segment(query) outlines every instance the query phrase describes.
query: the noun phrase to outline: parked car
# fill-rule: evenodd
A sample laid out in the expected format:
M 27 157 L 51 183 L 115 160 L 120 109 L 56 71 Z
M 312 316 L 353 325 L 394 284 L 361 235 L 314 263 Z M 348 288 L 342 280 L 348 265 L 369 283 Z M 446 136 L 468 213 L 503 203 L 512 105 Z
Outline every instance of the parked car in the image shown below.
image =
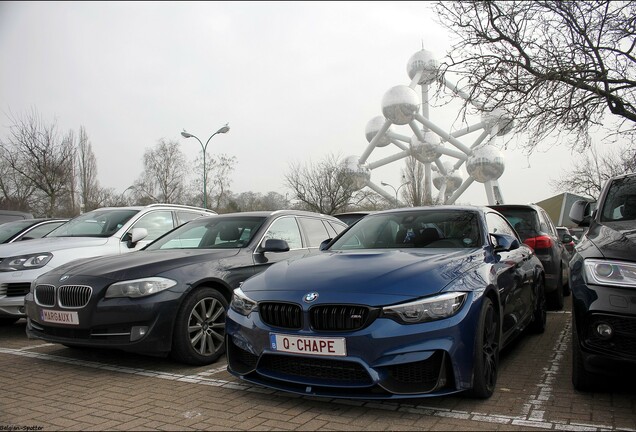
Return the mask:
M 351 225 L 370 213 L 371 212 L 365 211 L 356 211 L 354 212 L 349 212 L 334 214 L 334 218 L 335 217 L 346 223 L 347 225 Z
M 70 219 L 46 218 L 39 218 L 35 219 L 26 219 L 13 221 L 0 224 L 0 244 L 4 244 L 33 239 L 42 238 L 56 228 L 68 221 Z
M 549 309 L 560 310 L 564 307 L 564 296 L 569 295 L 568 279 L 569 275 L 569 255 L 551 219 L 542 207 L 534 204 L 526 205 L 495 205 L 489 206 L 505 216 L 521 237 L 522 241 L 532 248 L 544 266 L 546 282 L 546 295 Z
M 29 219 L 33 219 L 33 215 L 29 213 L 17 211 L 4 210 L 0 210 L 0 224 L 12 221 L 19 220 Z
M 527 328 L 540 333 L 544 331 L 546 322 L 543 267 L 531 248 L 523 244 L 512 227 L 500 213 L 485 207 L 434 206 L 383 211 L 366 216 L 329 243 L 321 255 L 275 264 L 262 273 L 247 280 L 234 291 L 226 321 L 228 371 L 241 379 L 275 389 L 306 395 L 367 399 L 435 396 L 465 391 L 476 397 L 487 398 L 494 392 L 497 380 L 500 350 Z
M 597 210 L 590 212 L 590 203 L 580 200 L 572 206 L 569 217 L 575 222 L 589 227 L 576 248 L 571 263 L 570 285 L 572 293 L 572 356 L 573 360 L 572 381 L 577 390 L 594 390 L 606 381 L 608 376 L 623 377 L 635 377 L 636 366 L 636 174 L 611 177 L 606 183 L 599 197 Z
M 60 226 L 43 238 L 28 241 L 0 245 L 0 324 L 10 324 L 25 316 L 24 297 L 29 291 L 32 282 L 40 275 L 72 260 L 89 257 L 124 254 L 140 249 L 151 241 L 175 227 L 192 219 L 216 213 L 200 208 L 175 205 L 153 204 L 145 207 L 115 207 L 98 209 L 81 215 Z
M 225 314 L 232 292 L 242 281 L 276 262 L 318 253 L 320 244 L 346 228 L 345 224 L 333 217 L 302 211 L 281 210 L 270 212 L 245 212 L 198 219 L 176 229 L 152 243 L 142 250 L 131 255 L 94 258 L 69 263 L 37 278 L 31 293 L 27 297 L 27 334 L 31 337 L 72 346 L 87 346 L 120 349 L 133 352 L 165 356 L 170 354 L 173 359 L 189 364 L 199 365 L 212 363 L 225 352 Z
M 571 254 L 573 254 L 575 246 L 574 236 L 571 232 L 568 227 L 556 227 L 557 232 L 561 241 L 564 245 L 567 251 Z

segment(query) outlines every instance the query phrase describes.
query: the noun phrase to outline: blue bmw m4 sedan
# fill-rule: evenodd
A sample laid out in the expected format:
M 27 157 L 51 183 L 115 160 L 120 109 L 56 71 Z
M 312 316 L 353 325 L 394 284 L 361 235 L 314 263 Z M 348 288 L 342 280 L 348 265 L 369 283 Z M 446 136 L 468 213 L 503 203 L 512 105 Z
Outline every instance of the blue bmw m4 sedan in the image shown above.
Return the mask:
M 247 280 L 234 291 L 226 321 L 226 341 L 229 372 L 244 380 L 275 389 L 306 395 L 342 398 L 379 399 L 436 396 L 465 391 L 476 398 L 488 398 L 494 393 L 497 379 L 500 350 L 526 329 L 542 334 L 546 324 L 543 267 L 531 248 L 523 244 L 514 229 L 500 213 L 490 208 L 467 206 L 438 206 L 381 211 L 367 216 L 325 245 L 322 253 L 312 257 L 277 263 L 262 273 Z

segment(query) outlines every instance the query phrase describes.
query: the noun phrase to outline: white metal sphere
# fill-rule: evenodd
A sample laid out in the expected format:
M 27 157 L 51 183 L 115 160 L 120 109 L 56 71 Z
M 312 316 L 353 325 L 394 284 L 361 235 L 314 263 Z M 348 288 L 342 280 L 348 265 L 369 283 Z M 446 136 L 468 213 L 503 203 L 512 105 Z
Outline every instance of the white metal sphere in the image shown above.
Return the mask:
M 514 126 L 514 122 L 512 118 L 508 117 L 501 109 L 495 109 L 489 112 L 482 112 L 481 118 L 483 123 L 485 124 L 485 130 L 488 131 L 492 130 L 493 127 L 498 126 L 498 131 L 497 136 L 502 136 L 508 133 L 512 130 Z
M 382 100 L 382 114 L 393 123 L 399 125 L 405 125 L 412 121 L 417 113 L 420 105 L 420 96 L 415 90 L 405 85 L 399 85 L 393 87 L 386 92 Z
M 437 171 L 433 175 L 432 182 L 436 189 L 440 190 L 443 182 L 446 182 L 446 194 L 450 194 L 456 190 L 460 187 L 464 179 L 462 173 L 458 171 L 454 170 L 454 166 L 451 162 L 447 161 L 443 163 L 448 175 L 443 175 Z
M 503 174 L 505 167 L 504 157 L 501 151 L 492 145 L 484 145 L 484 146 L 474 150 L 468 158 L 466 162 L 466 169 L 469 175 L 478 182 L 483 183 L 489 181 L 498 179 Z
M 423 72 L 418 82 L 419 85 L 429 84 L 436 80 L 437 76 L 438 76 L 439 64 L 436 59 L 434 59 L 433 54 L 429 51 L 422 49 L 414 54 L 407 63 L 407 72 L 410 79 L 412 80 L 419 71 L 423 71 Z
M 365 131 L 365 135 L 368 142 L 370 143 L 382 127 L 386 121 L 385 117 L 381 116 L 376 116 L 369 121 L 366 126 Z M 380 138 L 376 145 L 378 147 L 385 147 L 391 142 L 389 137 L 385 134 Z M 387 132 L 391 130 L 390 126 Z
M 421 160 L 425 162 L 432 162 L 442 155 L 439 151 L 439 149 L 442 145 L 441 140 L 438 135 L 431 131 L 423 131 L 425 141 L 421 142 L 416 135 L 412 135 L 410 142 L 412 155 L 419 155 Z
M 359 164 L 359 156 L 349 156 L 343 160 L 342 165 L 343 171 L 352 177 L 354 181 L 354 189 L 359 190 L 363 188 L 367 185 L 370 180 L 370 169 L 367 167 Z

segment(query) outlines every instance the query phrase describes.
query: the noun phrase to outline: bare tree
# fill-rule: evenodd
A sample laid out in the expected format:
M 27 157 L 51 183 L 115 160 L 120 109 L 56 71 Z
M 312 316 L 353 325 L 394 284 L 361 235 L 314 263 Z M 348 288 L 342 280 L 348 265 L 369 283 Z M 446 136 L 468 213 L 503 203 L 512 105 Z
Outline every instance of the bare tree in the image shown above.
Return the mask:
M 636 86 L 635 27 L 636 3 L 632 1 L 485 1 L 438 1 L 435 5 L 440 24 L 451 30 L 458 38 L 441 69 L 442 73 L 451 72 L 460 75 L 459 88 L 465 88 L 470 101 L 487 110 L 500 109 L 533 137 L 525 148 L 530 151 L 547 135 L 563 138 L 560 132 L 573 133 L 576 138 L 572 143 L 584 148 L 589 144 L 588 131 L 591 126 L 603 124 L 604 117 L 609 111 L 619 123 L 619 133 L 636 134 Z
M 77 152 L 77 172 L 79 193 L 81 201 L 80 205 L 82 205 L 85 211 L 92 210 L 100 206 L 101 196 L 103 191 L 100 190 L 99 183 L 97 179 L 97 165 L 95 156 L 93 152 L 92 147 L 84 127 L 80 126 Z
M 155 147 L 146 150 L 144 154 L 144 171 L 135 183 L 134 188 L 137 201 L 141 204 L 156 203 L 182 203 L 186 192 L 185 179 L 188 171 L 185 157 L 181 150 L 178 141 L 160 139 Z
M 214 208 L 218 211 L 228 204 L 231 195 L 229 188 L 231 184 L 231 174 L 235 166 L 237 161 L 236 157 L 220 154 L 215 157 L 208 156 L 207 171 L 207 192 L 210 199 L 214 204 Z
M 415 206 L 428 205 L 432 203 L 426 201 L 426 186 L 424 181 L 425 175 L 425 166 L 412 156 L 407 157 L 405 160 L 405 165 L 402 171 L 403 180 L 407 183 L 402 195 L 408 205 Z
M 295 199 L 301 201 L 308 210 L 326 214 L 333 214 L 344 210 L 349 206 L 356 202 L 359 188 L 355 177 L 342 162 L 339 156 L 331 154 L 317 164 L 308 163 L 303 165 L 296 163 L 290 164 L 290 171 L 285 176 L 287 186 L 292 190 Z
M 564 172 L 557 180 L 550 180 L 550 185 L 555 192 L 571 192 L 595 200 L 599 197 L 602 188 L 608 178 L 618 175 L 634 172 L 636 172 L 636 147 L 629 148 L 613 149 L 603 155 L 599 155 L 596 147 L 592 145 L 588 152 L 583 153 L 573 160 L 571 165 L 573 168 Z
M 289 202 L 285 196 L 277 192 L 269 192 L 266 194 L 251 192 L 244 192 L 237 195 L 232 196 L 230 203 L 230 209 L 235 212 L 244 211 L 269 210 L 276 210 L 289 208 Z
M 45 124 L 37 112 L 34 110 L 22 116 L 10 116 L 11 125 L 8 138 L 0 143 L 4 164 L 12 173 L 15 178 L 30 185 L 33 189 L 33 193 L 29 195 L 29 207 L 34 214 L 48 216 L 68 215 L 73 210 L 68 208 L 69 192 L 72 188 L 73 174 L 72 170 L 75 155 L 74 136 L 72 130 L 60 138 L 55 123 Z

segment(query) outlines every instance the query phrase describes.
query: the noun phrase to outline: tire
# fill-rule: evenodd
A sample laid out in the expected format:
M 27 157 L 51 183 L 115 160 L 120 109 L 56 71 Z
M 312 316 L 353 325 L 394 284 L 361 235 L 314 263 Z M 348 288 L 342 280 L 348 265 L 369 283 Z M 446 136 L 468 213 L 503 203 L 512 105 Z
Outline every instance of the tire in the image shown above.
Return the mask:
M 556 290 L 550 293 L 548 299 L 548 305 L 551 310 L 562 310 L 564 306 L 564 288 L 563 284 L 562 269 L 559 274 L 559 278 L 557 282 Z
M 468 392 L 469 396 L 476 398 L 485 399 L 490 397 L 493 393 L 495 389 L 497 380 L 499 359 L 500 325 L 498 315 L 492 302 L 488 297 L 484 297 L 480 313 L 479 322 L 475 339 L 475 348 L 473 370 L 473 387 Z
M 214 363 L 225 351 L 225 319 L 228 306 L 228 302 L 218 290 L 206 287 L 194 291 L 187 297 L 179 309 L 176 318 L 172 346 L 171 357 L 180 362 L 193 365 L 204 365 Z
M 537 297 L 537 302 L 533 314 L 533 319 L 529 327 L 532 333 L 541 334 L 545 332 L 546 325 L 547 321 L 547 310 L 545 292 L 545 283 L 542 277 L 539 282 Z
M 8 326 L 13 324 L 17 322 L 20 318 L 8 317 L 2 317 L 4 318 L 0 318 L 0 326 Z
M 576 328 L 574 316 L 572 318 L 572 383 L 575 389 L 579 391 L 591 391 L 597 388 L 599 384 L 599 379 L 598 375 L 588 372 L 585 368 L 578 335 L 578 332 Z

